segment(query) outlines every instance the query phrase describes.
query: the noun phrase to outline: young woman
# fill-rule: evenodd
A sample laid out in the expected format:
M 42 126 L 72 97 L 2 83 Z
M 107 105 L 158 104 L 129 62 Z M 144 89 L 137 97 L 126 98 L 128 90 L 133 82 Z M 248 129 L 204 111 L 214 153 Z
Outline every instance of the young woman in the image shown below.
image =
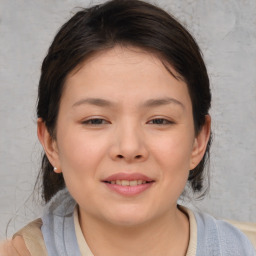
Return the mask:
M 118 255 L 173 256 L 254 255 L 254 250 L 246 236 L 229 224 L 202 213 L 197 213 L 177 204 L 178 199 L 184 191 L 186 184 L 195 193 L 203 194 L 205 174 L 204 168 L 209 155 L 211 122 L 209 111 L 211 100 L 208 75 L 198 46 L 190 34 L 172 17 L 162 10 L 145 2 L 134 0 L 112 0 L 112 1 L 80 11 L 64 24 L 56 36 L 43 63 L 38 94 L 38 136 L 45 152 L 42 162 L 43 195 L 46 205 L 42 218 L 33 222 L 14 235 L 13 240 L 6 244 L 6 255 L 40 255 L 58 256 L 75 255 L 113 256 Z

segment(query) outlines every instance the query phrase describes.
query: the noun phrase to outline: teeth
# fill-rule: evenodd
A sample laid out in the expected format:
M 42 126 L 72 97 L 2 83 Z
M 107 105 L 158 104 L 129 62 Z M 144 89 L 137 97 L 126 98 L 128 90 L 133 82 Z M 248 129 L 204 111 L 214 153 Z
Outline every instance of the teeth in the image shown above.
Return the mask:
M 141 180 L 134 180 L 130 181 L 126 180 L 117 180 L 115 181 L 111 181 L 108 183 L 115 184 L 125 186 L 135 186 L 143 184 L 145 184 L 148 182 Z
M 121 183 L 122 186 L 128 186 L 129 185 L 129 181 L 127 180 L 122 180 Z
M 137 180 L 133 180 L 135 181 L 130 181 L 129 184 L 131 186 L 137 186 Z

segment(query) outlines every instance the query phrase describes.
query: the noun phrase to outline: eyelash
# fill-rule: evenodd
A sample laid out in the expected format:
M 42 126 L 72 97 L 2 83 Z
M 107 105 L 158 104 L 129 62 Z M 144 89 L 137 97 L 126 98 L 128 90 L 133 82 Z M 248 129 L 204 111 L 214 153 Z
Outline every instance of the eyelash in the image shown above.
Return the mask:
M 82 122 L 82 124 L 96 126 L 107 124 L 111 123 L 102 118 L 92 118 L 87 120 L 86 120 Z M 160 125 L 158 126 L 165 125 L 169 125 L 174 124 L 174 122 L 166 119 L 164 118 L 155 118 L 151 120 L 146 124 Z
M 96 126 L 105 124 L 109 124 L 109 122 L 102 118 L 92 118 L 87 120 L 86 120 L 82 122 L 82 124 Z
M 151 120 L 147 123 L 149 123 L 155 125 L 169 125 L 174 124 L 174 122 L 166 119 L 164 118 L 155 118 Z M 156 123 L 153 122 L 156 121 Z M 160 120 L 160 124 L 159 122 Z

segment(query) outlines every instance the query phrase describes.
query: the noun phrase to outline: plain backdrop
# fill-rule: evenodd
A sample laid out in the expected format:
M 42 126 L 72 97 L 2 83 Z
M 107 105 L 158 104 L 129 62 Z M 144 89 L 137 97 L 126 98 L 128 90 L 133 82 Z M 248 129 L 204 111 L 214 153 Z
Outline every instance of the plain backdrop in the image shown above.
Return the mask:
M 189 203 L 193 207 L 198 208 L 220 218 L 256 222 L 256 0 L 250 0 L 156 0 L 155 3 L 171 13 L 176 17 L 187 27 L 197 40 L 203 52 L 211 81 L 213 99 L 211 113 L 213 121 L 213 128 L 214 138 L 210 168 L 211 176 L 211 187 L 209 195 L 201 202 L 194 201 Z M 50 44 L 59 27 L 77 11 L 77 7 L 85 7 L 97 1 L 59 0 L 0 0 L 0 238 L 4 237 L 7 224 L 10 220 L 8 231 L 9 235 L 27 222 L 40 214 L 41 208 L 37 201 L 38 195 L 33 199 L 32 193 L 39 168 L 42 149 L 37 141 L 36 132 L 36 117 L 35 113 L 38 81 L 40 74 L 40 66 Z

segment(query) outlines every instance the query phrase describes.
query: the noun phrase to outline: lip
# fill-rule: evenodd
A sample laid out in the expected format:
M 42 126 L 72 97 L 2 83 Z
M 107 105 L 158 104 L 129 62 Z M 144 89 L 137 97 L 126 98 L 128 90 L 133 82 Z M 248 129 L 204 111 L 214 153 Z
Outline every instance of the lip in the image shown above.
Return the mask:
M 154 181 L 153 179 L 143 174 L 139 173 L 116 173 L 102 180 L 103 182 L 106 181 L 111 182 L 109 181 L 118 180 L 129 180 L 127 181 L 136 180 L 141 180 L 149 182 Z
M 124 196 L 134 196 L 140 194 L 146 190 L 148 190 L 154 183 L 156 181 L 147 176 L 143 174 L 139 173 L 130 173 L 132 174 L 124 173 L 118 173 L 110 176 L 103 180 L 102 181 L 107 187 L 109 189 L 115 192 Z M 117 180 L 126 180 L 130 181 L 135 180 L 140 180 L 148 182 L 148 183 L 143 184 L 139 184 L 135 186 L 122 186 L 122 185 L 107 183 L 112 181 L 116 181 Z

